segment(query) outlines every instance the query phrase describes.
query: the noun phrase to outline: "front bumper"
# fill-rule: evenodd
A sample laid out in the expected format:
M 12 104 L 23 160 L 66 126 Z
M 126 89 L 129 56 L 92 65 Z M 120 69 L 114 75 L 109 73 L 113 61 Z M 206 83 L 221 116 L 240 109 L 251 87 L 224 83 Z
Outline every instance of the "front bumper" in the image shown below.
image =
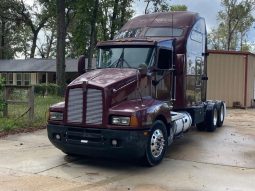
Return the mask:
M 87 128 L 83 128 L 70 126 L 56 125 L 48 124 L 47 127 L 48 137 L 52 144 L 56 147 L 61 150 L 65 153 L 90 156 L 98 156 L 113 157 L 138 158 L 144 156 L 147 142 L 148 138 L 148 133 L 144 135 L 145 130 L 119 130 L 105 129 Z M 112 145 L 112 140 L 117 140 L 117 145 L 115 146 Z M 55 138 L 58 137 L 59 139 Z

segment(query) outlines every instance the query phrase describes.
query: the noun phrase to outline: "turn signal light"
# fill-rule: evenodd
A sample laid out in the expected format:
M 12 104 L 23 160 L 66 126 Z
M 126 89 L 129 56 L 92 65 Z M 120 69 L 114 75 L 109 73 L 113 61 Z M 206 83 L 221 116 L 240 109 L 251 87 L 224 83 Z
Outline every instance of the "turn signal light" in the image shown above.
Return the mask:
M 130 121 L 130 126 L 134 127 L 138 127 L 139 124 L 138 119 L 137 117 L 132 115 Z

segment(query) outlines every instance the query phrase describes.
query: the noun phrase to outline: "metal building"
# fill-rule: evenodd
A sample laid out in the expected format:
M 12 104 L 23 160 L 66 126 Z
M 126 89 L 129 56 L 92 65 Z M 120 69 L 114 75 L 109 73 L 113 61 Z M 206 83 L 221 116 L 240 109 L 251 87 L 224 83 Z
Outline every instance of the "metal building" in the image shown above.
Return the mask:
M 254 106 L 255 92 L 255 54 L 248 52 L 226 51 L 220 51 L 210 50 L 208 58 L 208 68 L 207 70 L 209 79 L 207 85 L 207 99 L 215 99 L 224 100 L 228 107 L 241 107 L 245 108 Z

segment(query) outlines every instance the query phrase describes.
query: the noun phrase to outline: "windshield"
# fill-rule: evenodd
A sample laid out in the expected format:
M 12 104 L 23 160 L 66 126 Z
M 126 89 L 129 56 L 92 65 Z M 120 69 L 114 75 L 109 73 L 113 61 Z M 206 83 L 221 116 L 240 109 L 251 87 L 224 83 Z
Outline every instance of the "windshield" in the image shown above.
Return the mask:
M 152 63 L 154 58 L 153 54 L 154 50 L 154 48 L 144 47 L 124 47 L 126 48 L 120 47 L 116 47 L 118 48 L 100 48 L 98 52 L 97 68 L 102 68 L 139 68 L 140 65 L 144 65 L 150 66 Z

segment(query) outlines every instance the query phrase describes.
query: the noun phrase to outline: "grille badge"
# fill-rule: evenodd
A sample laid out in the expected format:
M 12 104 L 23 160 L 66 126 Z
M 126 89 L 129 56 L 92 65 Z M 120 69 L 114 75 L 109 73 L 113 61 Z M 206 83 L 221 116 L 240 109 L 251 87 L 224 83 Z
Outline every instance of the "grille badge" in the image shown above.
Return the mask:
M 88 140 L 81 140 L 81 143 L 83 143 L 87 144 L 88 142 Z

